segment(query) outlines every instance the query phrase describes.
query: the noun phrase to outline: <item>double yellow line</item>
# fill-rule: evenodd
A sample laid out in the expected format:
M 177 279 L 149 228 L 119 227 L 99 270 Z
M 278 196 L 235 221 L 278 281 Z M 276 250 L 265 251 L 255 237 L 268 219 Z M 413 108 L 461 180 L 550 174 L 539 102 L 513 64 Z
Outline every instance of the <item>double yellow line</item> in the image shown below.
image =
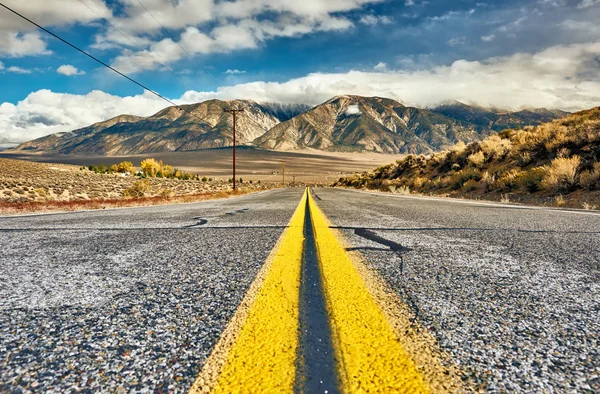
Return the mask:
M 293 393 L 295 388 L 299 339 L 299 306 L 306 209 L 308 205 L 314 234 L 323 286 L 323 292 L 330 323 L 338 377 L 338 387 L 341 392 L 350 393 L 380 392 L 385 393 L 419 393 L 460 391 L 461 384 L 454 371 L 446 365 L 441 354 L 433 350 L 432 337 L 420 338 L 409 321 L 409 312 L 399 304 L 395 309 L 390 302 L 389 293 L 382 289 L 384 285 L 356 259 L 351 259 L 339 238 L 330 227 L 326 218 L 314 201 L 307 188 L 289 224 L 204 367 L 192 388 L 191 393 L 209 392 L 220 393 Z

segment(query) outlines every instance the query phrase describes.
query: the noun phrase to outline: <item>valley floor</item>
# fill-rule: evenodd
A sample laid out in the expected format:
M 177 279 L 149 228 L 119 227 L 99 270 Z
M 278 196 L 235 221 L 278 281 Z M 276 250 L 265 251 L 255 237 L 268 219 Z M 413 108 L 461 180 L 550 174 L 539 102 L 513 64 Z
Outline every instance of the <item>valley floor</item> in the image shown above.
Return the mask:
M 360 153 L 328 152 L 312 150 L 292 151 L 279 151 L 261 150 L 249 147 L 237 147 L 237 176 L 247 180 L 260 181 L 264 183 L 280 183 L 282 179 L 281 173 L 283 160 L 285 167 L 286 182 L 330 184 L 342 176 L 369 170 L 375 167 L 400 159 L 404 155 L 396 155 L 372 153 Z M 231 178 L 232 164 L 232 148 L 224 148 L 187 152 L 164 152 L 123 156 L 81 156 L 30 154 L 0 153 L 0 158 L 11 158 L 29 161 L 70 164 L 82 166 L 103 164 L 110 165 L 126 160 L 133 162 L 137 166 L 143 160 L 151 157 L 162 161 L 182 170 L 203 176 L 226 180 Z

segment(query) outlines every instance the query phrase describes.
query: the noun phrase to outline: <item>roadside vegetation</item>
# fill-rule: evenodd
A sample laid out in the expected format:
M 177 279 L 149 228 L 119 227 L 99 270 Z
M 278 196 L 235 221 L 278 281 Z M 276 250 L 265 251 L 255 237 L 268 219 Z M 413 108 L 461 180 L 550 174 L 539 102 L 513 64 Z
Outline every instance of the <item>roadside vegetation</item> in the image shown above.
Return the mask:
M 8 159 L 0 159 L 0 212 L 4 213 L 49 210 L 67 210 L 160 204 L 178 202 L 189 202 L 261 190 L 269 186 L 258 183 L 242 182 L 238 183 L 240 191 L 232 193 L 232 185 L 225 179 L 214 179 L 187 173 L 152 159 L 144 160 L 140 169 L 136 168 L 133 163 L 125 161 L 112 166 L 98 165 L 79 167 L 70 165 L 39 163 Z
M 333 186 L 361 188 L 408 194 L 413 193 L 522 202 L 593 209 L 600 208 L 600 107 L 573 114 L 559 120 L 537 126 L 517 130 L 507 129 L 480 142 L 458 144 L 449 150 L 429 155 L 409 155 L 393 164 L 380 167 L 373 171 L 339 179 Z

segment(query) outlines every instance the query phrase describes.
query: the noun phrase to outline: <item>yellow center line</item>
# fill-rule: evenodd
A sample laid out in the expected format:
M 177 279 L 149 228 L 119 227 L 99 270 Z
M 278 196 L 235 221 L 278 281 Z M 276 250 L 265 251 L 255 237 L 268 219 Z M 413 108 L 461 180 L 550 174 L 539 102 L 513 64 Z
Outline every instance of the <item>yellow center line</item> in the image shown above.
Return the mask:
M 298 343 L 299 305 L 300 272 L 303 252 L 305 210 L 307 194 L 306 191 L 287 228 L 281 237 L 265 277 L 253 301 L 250 305 L 244 321 L 235 323 L 239 329 L 233 328 L 235 338 L 227 340 L 232 346 L 224 352 L 222 348 L 208 360 L 190 393 L 211 391 L 215 393 L 266 393 L 293 392 L 296 370 L 296 358 Z M 215 385 L 211 384 L 210 377 L 214 368 L 221 370 Z M 225 358 L 224 363 L 213 358 Z
M 330 327 L 341 393 L 427 393 L 466 392 L 457 369 L 447 356 L 440 352 L 434 338 L 423 329 L 414 328 L 409 319 L 408 309 L 378 277 L 359 261 L 351 260 L 342 243 L 344 239 L 330 228 L 328 221 L 311 197 L 307 188 L 290 222 L 235 314 L 191 389 L 190 394 L 205 392 L 226 393 L 292 393 L 296 387 L 299 343 L 301 270 L 303 262 L 305 216 L 308 202 L 324 296 Z
M 309 202 L 327 306 L 329 311 L 333 335 L 333 340 L 342 386 L 342 391 L 350 393 L 382 392 L 387 393 L 429 393 L 430 391 L 411 358 L 403 347 L 389 322 L 373 297 L 341 244 L 329 226 L 326 218 L 309 195 Z

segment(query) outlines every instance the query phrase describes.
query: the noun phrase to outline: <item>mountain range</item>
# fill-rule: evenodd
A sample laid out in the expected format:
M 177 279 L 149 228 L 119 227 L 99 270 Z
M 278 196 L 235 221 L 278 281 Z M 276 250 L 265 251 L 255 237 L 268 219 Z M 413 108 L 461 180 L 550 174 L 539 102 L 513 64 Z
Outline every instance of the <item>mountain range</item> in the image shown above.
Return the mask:
M 196 104 L 166 108 L 149 117 L 123 115 L 70 132 L 54 134 L 19 145 L 12 152 L 41 152 L 57 154 L 96 155 L 117 155 L 142 154 L 166 151 L 188 151 L 232 146 L 232 116 L 224 110 L 233 108 L 244 109 L 237 117 L 237 143 L 263 149 L 294 150 L 308 148 L 333 151 L 370 151 L 388 153 L 426 153 L 450 147 L 458 142 L 474 142 L 502 129 L 536 125 L 565 116 L 566 112 L 542 109 L 535 109 L 512 112 L 477 107 L 455 102 L 428 109 L 409 107 L 389 98 L 352 96 L 338 96 L 312 108 L 306 105 L 290 105 L 274 103 L 259 103 L 248 100 L 211 100 Z

